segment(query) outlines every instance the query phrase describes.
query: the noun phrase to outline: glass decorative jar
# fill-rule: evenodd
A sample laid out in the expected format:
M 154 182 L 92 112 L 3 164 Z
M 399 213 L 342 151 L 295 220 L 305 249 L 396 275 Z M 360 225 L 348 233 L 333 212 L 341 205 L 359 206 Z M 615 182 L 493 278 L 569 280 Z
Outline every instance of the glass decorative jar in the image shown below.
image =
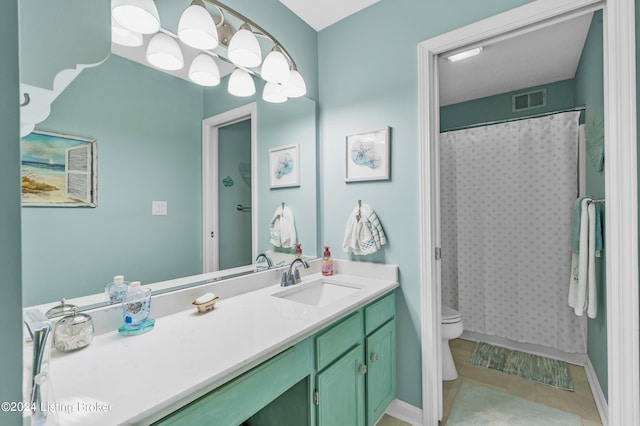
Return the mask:
M 92 318 L 87 314 L 77 312 L 77 308 L 74 308 L 72 314 L 64 317 L 59 320 L 55 328 L 53 342 L 56 349 L 62 352 L 68 352 L 77 350 L 88 346 L 92 340 L 94 335 L 94 326 Z

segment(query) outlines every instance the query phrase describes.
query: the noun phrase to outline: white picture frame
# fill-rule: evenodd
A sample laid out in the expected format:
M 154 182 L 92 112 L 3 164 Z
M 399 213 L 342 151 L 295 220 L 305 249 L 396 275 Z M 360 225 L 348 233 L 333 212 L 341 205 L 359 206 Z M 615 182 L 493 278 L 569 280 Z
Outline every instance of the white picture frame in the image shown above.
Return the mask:
M 350 182 L 380 180 L 386 180 L 390 179 L 390 128 L 386 127 L 382 129 L 350 135 L 347 136 L 345 142 L 345 181 Z
M 269 166 L 270 188 L 279 188 L 300 186 L 300 149 L 299 144 L 269 149 Z

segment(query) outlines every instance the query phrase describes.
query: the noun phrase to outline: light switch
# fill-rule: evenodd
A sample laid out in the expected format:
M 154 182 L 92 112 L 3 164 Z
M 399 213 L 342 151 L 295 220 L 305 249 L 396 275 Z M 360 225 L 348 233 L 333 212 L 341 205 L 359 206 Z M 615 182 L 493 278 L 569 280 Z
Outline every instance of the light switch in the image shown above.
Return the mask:
M 167 215 L 167 202 L 165 201 L 152 201 L 152 215 Z

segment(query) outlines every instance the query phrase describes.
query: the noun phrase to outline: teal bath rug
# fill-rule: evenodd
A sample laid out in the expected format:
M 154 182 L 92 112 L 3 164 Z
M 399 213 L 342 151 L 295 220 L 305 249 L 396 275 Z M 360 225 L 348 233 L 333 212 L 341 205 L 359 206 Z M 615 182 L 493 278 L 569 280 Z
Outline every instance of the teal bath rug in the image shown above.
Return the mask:
M 488 368 L 519 377 L 558 388 L 570 391 L 574 390 L 573 383 L 570 376 L 568 365 L 566 362 L 492 345 L 482 342 L 477 342 L 474 351 L 467 360 L 467 364 Z
M 582 426 L 582 420 L 576 415 L 517 397 L 486 387 L 463 382 L 456 396 L 449 416 L 446 422 L 446 426 L 479 426 L 483 425 L 533 426 L 541 425 L 548 426 Z

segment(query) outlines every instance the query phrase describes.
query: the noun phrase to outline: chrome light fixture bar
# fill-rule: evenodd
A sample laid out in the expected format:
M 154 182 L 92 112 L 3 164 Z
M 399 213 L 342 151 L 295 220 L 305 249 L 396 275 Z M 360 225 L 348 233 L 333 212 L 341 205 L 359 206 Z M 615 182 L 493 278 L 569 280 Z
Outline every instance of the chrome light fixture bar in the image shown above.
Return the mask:
M 220 83 L 220 73 L 215 62 L 202 56 L 216 56 L 234 65 L 236 69 L 229 78 L 228 92 L 238 96 L 251 96 L 256 91 L 252 76 L 259 76 L 266 82 L 262 98 L 268 102 L 283 102 L 290 98 L 304 96 L 306 92 L 306 85 L 291 55 L 274 36 L 252 20 L 217 0 L 193 0 L 190 5 L 182 14 L 179 22 L 177 36 L 170 43 L 171 34 L 160 27 L 160 18 L 153 0 L 112 0 L 112 33 L 114 42 L 126 46 L 136 46 L 142 34 L 153 34 L 152 41 L 154 46 L 147 51 L 147 61 L 159 68 L 167 70 L 176 70 L 184 67 L 179 40 L 186 45 L 201 51 L 189 68 L 189 79 L 197 84 L 209 87 Z M 263 61 L 260 45 L 256 36 L 267 39 L 273 44 L 273 48 Z M 226 13 L 242 23 L 237 31 L 225 19 Z M 141 16 L 148 17 L 151 22 L 142 28 L 135 24 Z M 217 10 L 219 17 L 218 22 L 205 6 L 205 1 Z M 212 51 L 220 45 L 226 48 L 226 54 Z M 255 69 L 262 63 L 260 70 Z

